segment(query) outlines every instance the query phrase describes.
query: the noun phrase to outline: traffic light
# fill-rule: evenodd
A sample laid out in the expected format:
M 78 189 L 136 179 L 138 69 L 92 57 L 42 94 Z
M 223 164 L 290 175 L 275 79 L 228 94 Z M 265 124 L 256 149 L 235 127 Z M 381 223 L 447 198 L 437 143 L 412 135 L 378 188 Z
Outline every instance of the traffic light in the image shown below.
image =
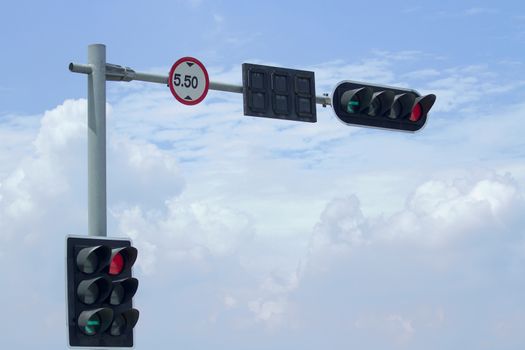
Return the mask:
M 410 131 L 414 132 L 422 128 L 426 122 L 428 113 L 436 100 L 436 96 L 432 94 L 421 96 L 416 90 L 385 86 L 353 81 L 342 81 L 335 88 L 332 97 L 332 104 L 334 111 L 339 119 L 346 124 Z
M 244 63 L 242 66 L 243 76 L 243 93 L 244 115 L 299 121 L 308 122 L 316 122 L 316 100 L 314 72 L 297 70 L 292 69 Z
M 132 308 L 132 299 L 137 290 L 138 280 L 132 277 L 131 269 L 137 258 L 137 249 L 131 246 L 131 241 L 124 239 L 110 239 L 99 237 L 78 237 L 68 236 L 66 243 L 67 303 L 67 318 L 70 347 L 133 347 L 133 329 L 138 320 L 139 310 Z

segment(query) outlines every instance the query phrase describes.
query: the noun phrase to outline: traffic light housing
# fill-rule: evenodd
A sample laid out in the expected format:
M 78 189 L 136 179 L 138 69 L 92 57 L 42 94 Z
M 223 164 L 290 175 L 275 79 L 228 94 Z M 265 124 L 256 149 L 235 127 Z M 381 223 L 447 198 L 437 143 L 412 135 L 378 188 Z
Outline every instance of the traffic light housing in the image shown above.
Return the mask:
M 66 242 L 67 306 L 67 318 L 69 341 L 69 347 L 133 347 L 133 329 L 138 320 L 139 311 L 132 306 L 132 299 L 138 289 L 138 280 L 132 277 L 132 267 L 137 257 L 137 249 L 131 246 L 130 240 L 122 239 L 110 239 L 99 237 L 78 237 L 68 236 Z
M 314 72 L 245 63 L 242 65 L 243 79 L 243 95 L 244 115 L 308 122 L 316 122 L 316 101 Z
M 426 123 L 428 113 L 436 100 L 436 96 L 432 94 L 423 96 L 414 90 L 395 87 L 385 86 L 353 81 L 343 81 L 336 86 L 332 95 L 332 106 L 338 118 L 345 124 L 366 126 L 414 132 L 421 129 Z

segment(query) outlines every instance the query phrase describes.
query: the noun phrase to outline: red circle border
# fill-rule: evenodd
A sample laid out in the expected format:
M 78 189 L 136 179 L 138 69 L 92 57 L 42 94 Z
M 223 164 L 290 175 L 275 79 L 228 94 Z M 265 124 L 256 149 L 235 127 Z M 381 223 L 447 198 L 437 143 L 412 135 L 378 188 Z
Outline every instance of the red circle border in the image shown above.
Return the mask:
M 196 58 L 187 56 L 188 57 L 183 57 L 176 61 L 172 66 L 169 73 L 168 80 L 168 85 L 173 96 L 181 103 L 187 105 L 195 105 L 199 103 L 206 97 L 209 90 L 209 76 L 207 71 L 203 64 Z M 174 89 L 173 84 L 173 75 L 176 68 L 181 64 L 188 61 L 192 62 L 196 64 L 203 70 L 205 78 L 205 89 L 202 95 L 198 99 L 190 101 L 185 100 L 179 96 L 177 94 Z

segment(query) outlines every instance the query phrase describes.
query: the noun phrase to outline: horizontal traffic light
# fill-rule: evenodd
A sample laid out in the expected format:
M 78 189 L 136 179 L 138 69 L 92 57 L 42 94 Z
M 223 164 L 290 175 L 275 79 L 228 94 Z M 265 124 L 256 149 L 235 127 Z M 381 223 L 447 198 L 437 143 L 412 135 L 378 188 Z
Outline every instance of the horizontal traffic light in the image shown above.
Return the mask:
M 138 280 L 132 276 L 132 268 L 137 258 L 137 249 L 131 246 L 130 240 L 81 237 L 67 237 L 67 282 L 69 346 L 74 347 L 133 347 L 133 329 L 137 323 L 139 316 L 139 311 L 132 306 L 132 299 L 138 288 Z
M 351 81 L 343 81 L 336 86 L 332 95 L 332 104 L 334 111 L 339 119 L 346 124 L 366 126 L 409 131 L 417 131 L 425 125 L 428 113 L 437 98 L 433 94 L 422 96 L 415 90 Z

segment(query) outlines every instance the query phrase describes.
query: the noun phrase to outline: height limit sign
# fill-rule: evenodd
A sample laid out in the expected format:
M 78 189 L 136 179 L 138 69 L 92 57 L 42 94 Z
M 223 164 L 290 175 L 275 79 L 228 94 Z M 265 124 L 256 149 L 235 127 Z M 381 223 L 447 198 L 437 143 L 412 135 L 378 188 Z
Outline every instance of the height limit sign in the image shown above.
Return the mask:
M 186 105 L 194 105 L 199 103 L 206 97 L 209 87 L 209 76 L 203 64 L 195 58 L 191 57 L 183 57 L 173 64 L 169 74 L 168 85 L 174 97 L 180 102 Z

